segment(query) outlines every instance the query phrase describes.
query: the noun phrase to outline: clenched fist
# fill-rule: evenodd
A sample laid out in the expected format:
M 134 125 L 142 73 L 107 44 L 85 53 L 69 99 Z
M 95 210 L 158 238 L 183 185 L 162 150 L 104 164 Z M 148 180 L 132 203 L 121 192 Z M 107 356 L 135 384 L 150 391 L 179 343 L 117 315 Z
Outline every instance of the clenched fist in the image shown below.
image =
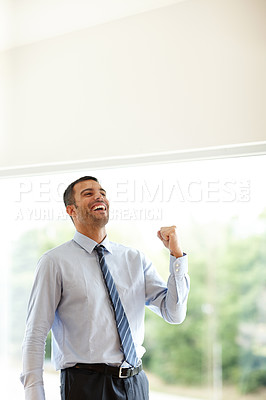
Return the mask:
M 178 239 L 177 233 L 176 226 L 172 226 L 170 227 L 162 227 L 157 233 L 157 235 L 162 242 L 163 242 L 164 246 L 170 250 L 171 255 L 172 255 L 177 258 L 183 256 L 183 253 L 179 242 Z

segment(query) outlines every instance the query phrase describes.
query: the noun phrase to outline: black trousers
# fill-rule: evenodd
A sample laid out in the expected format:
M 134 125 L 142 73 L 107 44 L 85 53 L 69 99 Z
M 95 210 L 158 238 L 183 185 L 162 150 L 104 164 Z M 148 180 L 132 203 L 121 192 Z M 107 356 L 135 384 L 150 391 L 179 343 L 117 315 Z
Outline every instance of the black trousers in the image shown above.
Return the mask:
M 61 371 L 61 400 L 149 400 L 149 385 L 147 377 L 143 370 L 133 377 L 125 378 L 117 378 L 109 375 L 84 369 L 68 368 Z

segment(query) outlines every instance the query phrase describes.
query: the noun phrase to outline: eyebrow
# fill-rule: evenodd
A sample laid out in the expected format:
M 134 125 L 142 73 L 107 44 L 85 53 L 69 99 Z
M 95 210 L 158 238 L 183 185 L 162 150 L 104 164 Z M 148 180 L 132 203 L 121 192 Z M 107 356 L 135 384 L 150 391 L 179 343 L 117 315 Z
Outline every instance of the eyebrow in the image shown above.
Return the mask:
M 90 188 L 85 188 L 87 189 L 83 189 L 80 193 L 81 196 L 84 192 L 89 191 L 93 191 L 96 189 Z M 105 193 L 106 193 L 106 190 L 102 188 L 99 189 L 99 190 Z

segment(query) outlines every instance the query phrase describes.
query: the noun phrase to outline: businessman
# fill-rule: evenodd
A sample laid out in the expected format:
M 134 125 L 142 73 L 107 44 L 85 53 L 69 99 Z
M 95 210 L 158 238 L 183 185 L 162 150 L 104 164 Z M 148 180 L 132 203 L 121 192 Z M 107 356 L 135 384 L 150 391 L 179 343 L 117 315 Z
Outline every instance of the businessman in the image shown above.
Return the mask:
M 160 277 L 152 264 L 140 251 L 109 241 L 106 231 L 109 215 L 109 203 L 105 191 L 95 177 L 85 176 L 71 183 L 64 192 L 64 200 L 66 211 L 74 223 L 76 230 L 73 239 L 45 253 L 39 261 L 29 301 L 25 335 L 23 343 L 23 368 L 21 379 L 25 389 L 25 400 L 45 400 L 45 395 L 42 375 L 45 343 L 48 332 L 52 329 L 53 360 L 57 370 L 61 370 L 61 400 L 147 400 L 149 396 L 149 387 L 147 378 L 142 368 L 141 360 L 145 350 L 142 345 L 144 338 L 144 319 L 145 305 L 170 324 L 180 324 L 185 320 L 189 285 L 189 277 L 187 273 L 187 256 L 182 252 L 175 226 L 161 228 L 157 233 L 158 237 L 169 250 L 170 264 L 170 272 L 167 284 Z

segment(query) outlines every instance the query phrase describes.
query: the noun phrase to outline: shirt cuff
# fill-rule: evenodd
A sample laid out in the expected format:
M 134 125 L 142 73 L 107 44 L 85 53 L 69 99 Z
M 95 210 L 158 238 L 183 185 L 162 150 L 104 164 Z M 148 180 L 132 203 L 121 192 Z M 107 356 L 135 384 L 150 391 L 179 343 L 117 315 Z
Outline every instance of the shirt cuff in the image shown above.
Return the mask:
M 33 386 L 25 388 L 25 400 L 45 400 L 45 396 L 44 389 L 43 385 L 39 385 L 37 386 Z
M 177 258 L 171 255 L 170 256 L 170 273 L 180 276 L 182 276 L 187 273 L 188 273 L 188 258 L 186 253 L 183 253 L 183 256 Z

